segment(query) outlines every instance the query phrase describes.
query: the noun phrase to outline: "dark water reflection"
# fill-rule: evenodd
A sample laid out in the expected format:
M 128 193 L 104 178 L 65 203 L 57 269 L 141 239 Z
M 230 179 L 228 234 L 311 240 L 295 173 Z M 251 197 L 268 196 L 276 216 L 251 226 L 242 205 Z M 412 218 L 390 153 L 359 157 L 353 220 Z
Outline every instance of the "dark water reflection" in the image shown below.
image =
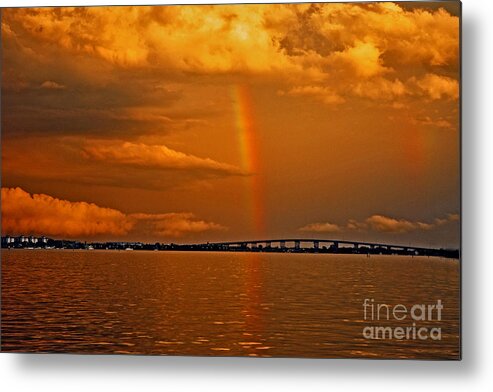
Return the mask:
M 45 251 L 11 250 L 2 252 L 2 351 L 98 353 L 326 357 L 431 358 L 457 358 L 459 354 L 459 261 L 434 258 L 385 256 L 367 258 L 360 255 L 263 254 L 79 251 Z M 419 324 L 442 328 L 441 341 L 406 339 L 370 340 L 363 337 L 362 330 L 373 322 L 363 320 L 363 302 L 364 298 L 373 298 L 376 302 L 394 305 L 433 304 L 440 298 L 444 306 L 441 321 L 423 322 Z M 413 323 L 409 319 L 401 322 L 392 320 L 383 325 L 408 326 Z

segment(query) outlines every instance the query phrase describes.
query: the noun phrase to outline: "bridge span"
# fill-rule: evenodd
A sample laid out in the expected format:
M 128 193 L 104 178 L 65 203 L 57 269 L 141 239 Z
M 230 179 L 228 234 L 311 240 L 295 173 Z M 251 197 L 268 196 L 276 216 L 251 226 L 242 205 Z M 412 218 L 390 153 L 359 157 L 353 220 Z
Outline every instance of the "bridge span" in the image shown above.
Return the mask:
M 443 249 L 421 247 L 409 245 L 390 244 L 347 240 L 333 239 L 293 238 L 284 238 L 282 239 L 274 239 L 243 241 L 211 242 L 187 245 L 179 245 L 173 244 L 173 249 L 180 250 L 212 251 L 237 252 L 263 252 L 286 253 L 323 253 L 346 254 L 391 254 L 415 256 L 434 256 L 454 258 L 459 258 L 459 250 L 453 249 Z

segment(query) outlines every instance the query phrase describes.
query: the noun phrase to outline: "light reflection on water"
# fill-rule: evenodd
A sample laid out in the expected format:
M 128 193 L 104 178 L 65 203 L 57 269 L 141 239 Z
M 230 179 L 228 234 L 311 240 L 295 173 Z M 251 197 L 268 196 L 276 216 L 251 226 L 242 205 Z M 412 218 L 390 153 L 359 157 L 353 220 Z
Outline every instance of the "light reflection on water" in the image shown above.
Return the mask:
M 285 254 L 85 251 L 52 251 L 7 250 L 2 252 L 2 351 L 99 353 L 327 357 L 429 358 L 457 358 L 459 354 L 459 267 L 457 260 L 419 257 L 387 256 Z M 442 328 L 442 341 L 396 340 L 369 340 L 362 337 L 362 329 L 370 323 L 362 319 L 364 298 L 372 298 L 379 303 L 398 304 L 433 304 L 440 298 L 444 306 L 442 321 L 437 326 Z

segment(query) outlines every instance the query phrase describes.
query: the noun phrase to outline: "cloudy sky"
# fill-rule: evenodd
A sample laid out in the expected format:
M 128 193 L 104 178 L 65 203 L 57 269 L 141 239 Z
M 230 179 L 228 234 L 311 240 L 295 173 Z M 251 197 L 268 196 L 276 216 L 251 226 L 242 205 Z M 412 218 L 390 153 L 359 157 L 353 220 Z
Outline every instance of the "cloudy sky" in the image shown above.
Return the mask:
M 243 5 L 2 9 L 2 234 L 40 234 L 63 238 L 190 242 L 208 240 L 247 239 L 288 236 L 355 239 L 440 246 L 458 246 L 459 236 L 459 9 L 456 2 L 418 3 Z

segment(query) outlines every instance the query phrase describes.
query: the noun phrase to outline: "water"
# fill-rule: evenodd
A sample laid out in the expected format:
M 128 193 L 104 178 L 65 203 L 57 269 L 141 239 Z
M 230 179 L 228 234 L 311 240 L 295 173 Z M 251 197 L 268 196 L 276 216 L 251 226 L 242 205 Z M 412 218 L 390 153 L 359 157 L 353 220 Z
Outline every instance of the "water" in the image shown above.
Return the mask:
M 2 258 L 2 350 L 13 352 L 127 353 L 133 354 L 335 357 L 456 359 L 459 354 L 459 265 L 457 260 L 419 257 L 343 255 L 161 252 L 133 251 L 3 250 Z M 442 320 L 419 323 L 441 328 L 441 340 L 397 339 L 373 340 L 363 338 L 363 328 L 375 323 L 364 319 L 363 302 L 366 297 L 378 303 L 411 305 L 436 303 L 439 298 L 443 302 Z M 413 321 L 383 321 L 385 325 L 409 326 Z

